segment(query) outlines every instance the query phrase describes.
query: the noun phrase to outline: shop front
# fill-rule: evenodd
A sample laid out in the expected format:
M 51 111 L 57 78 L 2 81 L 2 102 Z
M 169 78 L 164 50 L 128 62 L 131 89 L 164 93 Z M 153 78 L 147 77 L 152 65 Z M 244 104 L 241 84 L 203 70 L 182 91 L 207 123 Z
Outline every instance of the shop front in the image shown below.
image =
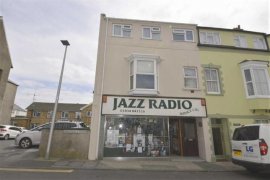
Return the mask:
M 197 131 L 198 122 L 204 117 L 206 117 L 206 109 L 204 99 L 173 98 L 160 98 L 115 96 L 103 96 L 102 115 L 105 121 L 104 128 L 104 140 L 103 157 L 154 157 L 177 156 L 199 156 L 198 136 Z

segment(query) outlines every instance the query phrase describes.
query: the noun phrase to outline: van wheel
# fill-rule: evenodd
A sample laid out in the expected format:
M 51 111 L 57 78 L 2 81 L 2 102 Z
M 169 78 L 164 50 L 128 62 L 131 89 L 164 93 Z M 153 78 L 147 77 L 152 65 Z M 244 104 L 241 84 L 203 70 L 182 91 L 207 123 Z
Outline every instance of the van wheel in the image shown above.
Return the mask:
M 32 143 L 30 139 L 28 138 L 24 138 L 20 141 L 19 145 L 21 148 L 26 149 L 31 147 L 32 145 Z
M 9 135 L 7 133 L 4 137 L 4 140 L 8 140 L 9 139 Z

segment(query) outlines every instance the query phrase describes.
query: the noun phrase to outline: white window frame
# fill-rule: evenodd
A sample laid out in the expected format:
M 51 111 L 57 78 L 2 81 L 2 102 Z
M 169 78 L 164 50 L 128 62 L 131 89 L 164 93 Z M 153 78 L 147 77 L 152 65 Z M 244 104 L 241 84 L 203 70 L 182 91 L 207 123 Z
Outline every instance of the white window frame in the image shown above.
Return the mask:
M 204 31 L 200 32 L 200 43 L 203 44 L 208 44 L 217 45 L 221 45 L 221 40 L 219 32 L 209 32 Z M 208 37 L 212 37 L 213 41 L 213 42 L 208 41 Z M 215 34 L 217 37 L 218 38 L 215 38 Z M 206 39 L 203 39 L 203 35 L 205 38 Z
M 236 35 L 234 38 L 234 42 L 236 47 L 247 48 L 247 41 L 245 36 L 241 35 Z
M 161 38 L 161 28 L 159 27 L 155 27 L 143 26 L 142 29 L 142 39 L 158 40 L 162 39 Z M 149 29 L 150 31 L 150 37 L 145 37 L 144 34 L 144 29 Z M 159 34 L 159 38 L 158 39 L 154 39 L 153 37 L 153 33 L 158 33 Z
M 129 77 L 134 75 L 133 76 L 133 88 L 131 88 L 131 82 L 130 77 L 129 80 L 129 90 L 130 88 L 129 94 L 138 94 L 157 95 L 158 93 L 158 63 L 160 62 L 160 58 L 157 56 L 153 55 L 149 55 L 133 54 L 128 58 L 130 64 L 133 63 L 133 70 L 132 70 L 130 65 L 129 68 L 130 66 Z M 136 80 L 137 82 L 136 75 L 139 74 L 147 74 L 149 73 L 138 73 L 137 62 L 140 61 L 150 61 L 154 63 L 154 72 L 149 74 L 153 75 L 154 75 L 154 87 L 153 89 L 141 88 L 137 88 Z M 131 73 L 133 72 L 133 74 Z
M 53 111 L 48 111 L 47 114 L 47 118 L 52 118 L 53 114 Z
M 87 117 L 92 117 L 92 111 L 87 111 L 86 113 Z
M 81 117 L 81 112 L 75 112 L 75 117 L 76 119 L 80 119 Z
M 113 24 L 112 35 L 116 37 L 122 37 L 127 38 L 131 37 L 132 26 L 131 25 L 117 24 Z M 121 34 L 119 35 L 114 33 L 116 32 L 113 30 L 115 30 L 115 26 L 120 26 L 121 28 Z M 129 31 L 130 33 L 130 35 L 128 36 L 124 36 L 124 31 Z
M 245 89 L 246 93 L 246 97 L 249 99 L 254 98 L 270 98 L 270 81 L 269 74 L 267 66 L 268 62 L 264 62 L 260 61 L 261 62 L 255 61 L 246 61 L 248 62 L 241 63 L 241 67 L 243 79 Z M 267 81 L 268 89 L 269 90 L 268 95 L 260 95 L 259 96 L 257 88 L 258 90 L 257 84 L 255 81 L 255 77 L 254 70 L 258 69 L 256 70 L 262 70 L 265 72 L 265 76 Z M 253 89 L 254 91 L 254 95 L 249 95 L 248 93 L 248 89 L 247 85 L 248 83 L 252 83 Z M 245 72 L 243 71 L 248 70 L 249 70 L 251 75 L 251 81 L 246 82 Z
M 68 118 L 69 116 L 69 112 L 67 111 L 62 111 L 61 114 L 61 118 Z
M 255 119 L 255 122 L 253 123 L 258 124 L 270 124 L 270 119 Z
M 266 50 L 267 48 L 266 43 L 264 37 L 257 36 L 253 38 L 254 48 L 257 49 L 261 49 Z
M 199 89 L 198 84 L 198 72 L 197 67 L 188 66 L 184 66 L 186 67 L 183 67 L 183 72 L 184 82 L 184 86 L 183 84 L 184 89 L 191 90 L 197 90 Z M 186 87 L 185 84 L 185 79 L 195 79 L 196 81 L 196 86 L 195 88 L 191 87 Z M 185 70 L 187 69 L 191 69 L 195 70 L 196 75 L 194 76 L 186 76 Z
M 173 41 L 181 41 L 194 42 L 194 31 L 192 30 L 187 29 L 173 28 L 172 31 L 172 37 Z M 174 34 L 183 34 L 184 36 L 184 40 L 175 40 L 174 38 Z M 187 32 L 190 31 L 192 32 L 192 40 L 188 40 L 187 37 Z
M 204 68 L 205 77 L 206 89 L 207 94 L 221 94 L 220 82 L 219 71 L 217 68 Z M 208 88 L 208 82 L 217 82 L 218 90 L 219 91 L 210 91 Z M 217 80 L 213 80 L 211 74 L 211 72 L 214 70 L 216 72 Z M 206 74 L 206 70 L 210 70 L 210 74 L 211 78 L 212 79 L 208 80 Z
M 40 117 L 41 113 L 42 112 L 37 111 L 33 111 L 33 117 Z

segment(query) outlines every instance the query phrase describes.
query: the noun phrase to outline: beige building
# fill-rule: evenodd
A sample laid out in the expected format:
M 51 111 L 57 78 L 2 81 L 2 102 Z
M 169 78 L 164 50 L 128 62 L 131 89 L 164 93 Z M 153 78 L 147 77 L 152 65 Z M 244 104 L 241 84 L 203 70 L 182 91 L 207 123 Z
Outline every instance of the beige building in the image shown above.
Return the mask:
M 14 105 L 14 100 L 16 92 L 17 85 L 13 83 L 8 81 L 9 74 L 11 67 L 12 69 L 12 64 L 11 60 L 8 46 L 2 17 L 0 15 L 0 124 L 10 124 L 10 119 L 13 103 Z
M 100 26 L 94 97 L 92 108 L 93 112 L 91 127 L 91 135 L 89 153 L 89 159 L 93 160 L 105 157 L 131 157 L 196 156 L 209 161 L 211 160 L 209 128 L 206 118 L 206 109 L 201 88 L 201 81 L 198 74 L 202 71 L 199 59 L 199 50 L 197 46 L 197 32 L 195 24 L 187 24 L 110 18 L 102 14 L 100 21 Z

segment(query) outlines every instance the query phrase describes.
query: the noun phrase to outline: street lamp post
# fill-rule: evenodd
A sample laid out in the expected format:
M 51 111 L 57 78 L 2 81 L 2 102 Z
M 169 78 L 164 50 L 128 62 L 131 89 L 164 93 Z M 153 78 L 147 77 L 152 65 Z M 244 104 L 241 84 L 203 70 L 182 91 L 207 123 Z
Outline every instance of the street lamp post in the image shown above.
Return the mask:
M 62 44 L 65 46 L 65 50 L 64 55 L 62 66 L 60 77 L 58 85 L 57 95 L 56 96 L 54 108 L 52 120 L 50 128 L 49 136 L 48 141 L 45 157 L 45 159 L 49 159 L 51 147 L 52 138 L 53 134 L 55 121 L 56 117 L 57 111 L 58 102 L 61 88 L 62 80 L 64 69 L 65 61 L 66 57 L 67 47 L 70 45 L 68 41 L 66 40 L 61 40 Z

